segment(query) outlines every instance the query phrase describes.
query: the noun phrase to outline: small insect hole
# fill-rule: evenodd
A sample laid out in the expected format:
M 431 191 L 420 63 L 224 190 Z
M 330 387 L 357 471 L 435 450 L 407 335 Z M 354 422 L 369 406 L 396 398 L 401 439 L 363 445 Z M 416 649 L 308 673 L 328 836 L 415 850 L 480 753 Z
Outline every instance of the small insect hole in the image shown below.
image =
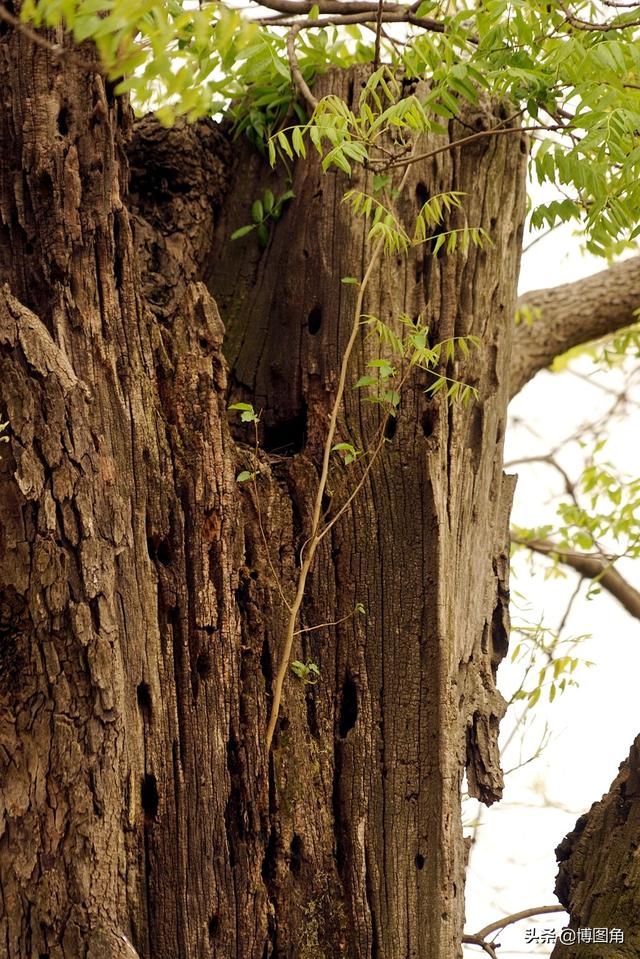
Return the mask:
M 141 789 L 141 804 L 147 820 L 152 821 L 156 819 L 159 805 L 159 797 L 156 777 L 151 774 L 145 774 L 142 780 Z
M 203 680 L 207 679 L 211 675 L 212 669 L 212 665 L 210 653 L 206 651 L 203 651 L 198 654 L 196 661 L 196 670 L 199 677 Z
M 421 425 L 424 436 L 428 438 L 428 437 L 432 436 L 434 429 L 434 417 L 431 411 L 425 411 L 422 416 L 421 421 Z
M 389 416 L 385 425 L 384 432 L 384 436 L 386 440 L 391 441 L 393 440 L 396 434 L 397 428 L 397 420 L 395 416 Z
M 138 684 L 136 692 L 137 702 L 141 710 L 145 712 L 150 712 L 151 708 L 151 694 L 149 685 L 144 681 Z
M 315 336 L 320 330 L 322 322 L 322 309 L 320 305 L 315 305 L 308 315 L 308 322 L 307 322 L 309 334 Z

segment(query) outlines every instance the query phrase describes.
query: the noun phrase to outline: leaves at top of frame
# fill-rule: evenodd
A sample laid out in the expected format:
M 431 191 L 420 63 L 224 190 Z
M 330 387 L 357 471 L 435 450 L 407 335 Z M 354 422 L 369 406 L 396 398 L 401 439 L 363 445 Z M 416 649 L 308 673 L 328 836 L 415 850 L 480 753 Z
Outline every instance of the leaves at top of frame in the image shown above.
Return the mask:
M 407 22 L 403 39 L 382 38 L 381 61 L 372 71 L 353 109 L 337 97 L 323 98 L 310 121 L 297 93 L 287 53 L 287 27 L 257 22 L 259 10 L 242 10 L 223 2 L 194 4 L 170 0 L 24 0 L 20 16 L 38 27 L 65 27 L 77 42 L 94 42 L 102 68 L 121 93 L 129 93 L 141 113 L 153 108 L 161 121 L 170 125 L 179 114 L 192 119 L 224 113 L 274 162 L 305 156 L 309 143 L 322 154 L 324 169 L 336 168 L 349 176 L 356 165 L 367 164 L 381 177 L 394 159 L 403 159 L 414 135 L 426 131 L 446 132 L 443 124 L 481 96 L 513 105 L 510 116 L 497 124 L 516 130 L 519 123 L 532 130 L 531 170 L 540 180 L 555 183 L 560 195 L 532 211 L 534 228 L 572 220 L 580 223 L 589 251 L 606 256 L 621 242 L 631 243 L 640 236 L 637 214 L 640 204 L 640 53 L 635 12 L 613 5 L 581 4 L 579 17 L 567 17 L 561 6 L 541 0 L 489 0 L 465 6 L 424 2 L 419 7 L 437 20 L 437 28 Z M 330 67 L 373 61 L 374 42 L 365 42 L 357 24 L 331 25 L 319 7 L 304 19 L 295 38 L 296 63 L 307 85 Z M 427 239 L 429 211 L 422 209 L 416 236 Z M 412 79 L 428 81 L 419 95 L 411 86 Z M 391 157 L 384 137 L 394 138 Z M 384 235 L 389 225 L 382 223 L 377 232 Z

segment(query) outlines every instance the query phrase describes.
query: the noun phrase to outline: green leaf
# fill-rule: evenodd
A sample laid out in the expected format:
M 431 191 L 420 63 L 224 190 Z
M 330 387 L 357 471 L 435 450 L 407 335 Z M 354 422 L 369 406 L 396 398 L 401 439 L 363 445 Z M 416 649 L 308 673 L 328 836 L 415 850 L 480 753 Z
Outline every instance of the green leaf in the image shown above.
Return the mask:
M 233 240 L 237 240 L 253 231 L 256 227 L 256 224 L 249 224 L 241 227 L 232 233 L 230 239 Z
M 354 388 L 360 388 L 368 386 L 377 385 L 379 380 L 373 376 L 361 376 L 354 385 Z
M 265 214 L 270 214 L 274 208 L 275 200 L 273 192 L 269 188 L 264 191 L 262 203 Z
M 269 229 L 266 223 L 262 221 L 259 225 L 257 229 L 257 236 L 259 245 L 263 250 L 268 245 L 269 237 Z
M 341 283 L 345 285 L 359 285 L 360 281 L 355 277 L 347 276 L 341 278 Z
M 264 210 L 262 202 L 259 199 L 254 201 L 251 208 L 251 214 L 254 224 L 261 224 L 264 219 Z
M 236 478 L 237 483 L 244 483 L 253 480 L 256 476 L 256 472 L 245 471 L 241 471 Z

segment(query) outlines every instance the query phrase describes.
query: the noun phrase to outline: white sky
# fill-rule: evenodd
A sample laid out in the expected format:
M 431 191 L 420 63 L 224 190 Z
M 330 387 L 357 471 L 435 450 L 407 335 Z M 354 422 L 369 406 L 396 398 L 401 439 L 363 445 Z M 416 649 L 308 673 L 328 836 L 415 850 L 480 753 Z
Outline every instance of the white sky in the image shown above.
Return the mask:
M 528 744 L 534 751 L 546 719 L 551 727 L 551 741 L 539 759 L 507 776 L 504 801 L 483 812 L 467 880 L 467 932 L 473 932 L 503 916 L 529 907 L 556 902 L 553 892 L 557 868 L 553 849 L 573 827 L 577 818 L 606 792 L 640 727 L 640 698 L 636 687 L 640 669 L 640 625 L 604 592 L 586 602 L 583 591 L 570 616 L 565 635 L 593 634 L 575 654 L 596 664 L 579 672 L 579 689 L 569 689 L 551 705 L 541 700 Z M 606 398 L 605 394 L 568 373 L 556 374 L 541 372 L 513 402 L 511 412 L 530 423 L 546 442 L 537 441 L 520 426 L 508 432 L 506 461 L 545 452 L 579 426 Z M 524 257 L 521 274 L 521 291 L 568 282 L 605 268 L 604 261 L 582 255 L 569 227 L 539 241 Z M 516 560 L 517 577 L 512 577 L 512 589 L 524 594 L 532 607 L 526 618 L 557 628 L 577 579 L 571 573 L 566 580 L 545 580 L 541 564 L 532 576 L 525 560 Z M 544 523 L 544 505 L 558 488 L 555 473 L 546 466 L 520 467 L 513 517 L 515 523 L 523 526 Z M 527 927 L 562 929 L 566 917 L 558 914 L 523 921 L 498 935 L 500 959 L 551 955 L 552 946 L 534 946 L 524 941 Z M 603 455 L 628 475 L 640 476 L 640 448 L 631 439 L 640 433 L 640 410 L 615 427 Z M 500 667 L 499 684 L 504 691 L 513 685 L 516 669 L 507 662 Z M 562 463 L 577 476 L 580 472 L 580 457 L 573 452 Z M 640 587 L 640 574 L 629 564 L 618 568 Z M 504 768 L 518 764 L 517 748 L 505 756 Z M 483 956 L 482 949 L 465 946 L 465 957 Z M 580 369 L 590 373 L 594 365 L 585 358 Z M 508 717 L 502 726 L 508 732 Z

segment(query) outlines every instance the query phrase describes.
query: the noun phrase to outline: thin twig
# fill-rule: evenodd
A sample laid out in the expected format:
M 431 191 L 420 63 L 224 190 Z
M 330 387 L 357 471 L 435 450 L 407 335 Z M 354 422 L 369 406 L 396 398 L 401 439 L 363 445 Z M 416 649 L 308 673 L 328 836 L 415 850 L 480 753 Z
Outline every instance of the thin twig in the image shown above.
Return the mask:
M 364 294 L 383 249 L 384 237 L 380 237 L 373 251 L 371 259 L 360 286 L 350 336 L 343 355 L 336 395 L 331 412 L 328 432 L 325 442 L 321 472 L 314 507 L 308 544 L 308 551 L 302 560 L 296 593 L 292 604 L 288 621 L 284 646 L 275 682 L 271 710 L 266 735 L 266 750 L 269 755 L 278 717 L 282 695 L 282 690 L 288 667 L 295 635 L 295 624 L 303 601 L 307 579 L 319 542 L 318 532 L 322 514 L 322 502 L 327 483 L 331 453 L 337 425 L 337 419 L 346 386 L 346 380 L 350 360 L 359 330 Z
M 545 905 L 547 906 L 534 907 L 522 910 L 504 917 L 489 924 L 474 934 L 476 938 L 484 940 L 489 935 L 494 932 L 502 930 L 507 926 L 528 918 L 539 915 L 562 912 L 566 911 L 564 907 L 560 905 Z
M 295 39 L 301 28 L 300 24 L 295 24 L 290 30 L 287 36 L 287 52 L 292 78 L 295 85 L 313 112 L 318 105 L 318 101 L 311 91 L 303 76 L 299 66 L 295 50 Z
M 312 626 L 299 629 L 295 631 L 294 635 L 300 635 L 300 634 L 318 630 L 320 629 L 333 627 L 343 623 L 350 619 L 360 610 L 356 607 L 353 611 L 338 620 L 319 624 Z
M 498 957 L 493 946 L 489 943 L 475 935 L 464 935 L 462 941 L 466 944 L 476 945 L 483 949 L 492 959 L 498 959 Z
M 523 127 L 497 127 L 470 135 L 425 153 L 404 159 L 397 160 L 388 165 L 392 168 L 405 165 L 424 160 L 430 159 L 435 156 L 453 149 L 484 138 L 506 134 L 546 131 L 550 132 L 562 130 L 566 132 L 566 127 L 559 124 L 550 126 L 538 125 Z
M 374 54 L 373 69 L 375 70 L 379 67 L 380 51 L 380 44 L 381 36 L 383 11 L 384 5 L 383 0 L 379 0 L 376 21 L 375 43 Z

